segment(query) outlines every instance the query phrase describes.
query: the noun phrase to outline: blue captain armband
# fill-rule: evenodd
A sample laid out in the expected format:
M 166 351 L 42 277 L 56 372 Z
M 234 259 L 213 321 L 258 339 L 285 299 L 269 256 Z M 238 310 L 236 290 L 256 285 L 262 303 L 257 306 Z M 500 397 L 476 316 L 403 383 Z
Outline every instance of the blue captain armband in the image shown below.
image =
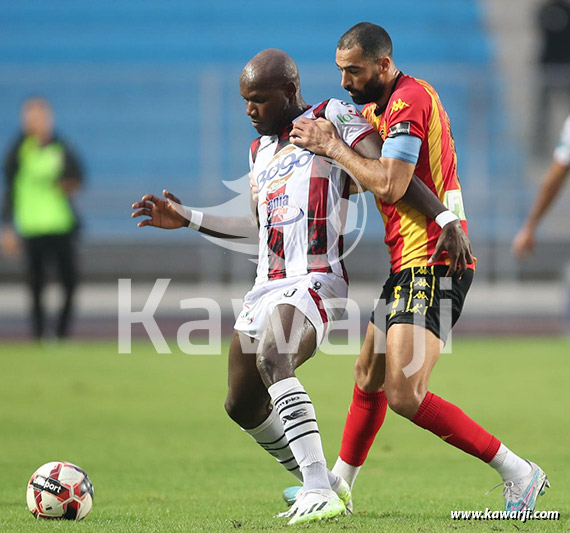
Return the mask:
M 384 142 L 382 149 L 382 157 L 396 159 L 416 165 L 418 159 L 422 140 L 418 137 L 404 134 L 392 137 L 388 137 Z

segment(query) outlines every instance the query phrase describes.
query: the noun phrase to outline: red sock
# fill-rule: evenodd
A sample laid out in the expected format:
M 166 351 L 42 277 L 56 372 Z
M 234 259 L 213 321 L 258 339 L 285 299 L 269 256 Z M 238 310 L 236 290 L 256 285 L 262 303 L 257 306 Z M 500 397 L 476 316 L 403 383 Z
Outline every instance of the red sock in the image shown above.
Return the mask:
M 491 461 L 496 454 L 500 446 L 501 442 L 471 419 L 458 407 L 429 392 L 428 391 L 418 411 L 412 421 L 419 426 L 430 431 L 452 445 L 482 460 L 487 463 Z
M 340 453 L 340 458 L 345 462 L 353 466 L 361 466 L 365 460 L 376 435 L 384 421 L 387 408 L 387 402 L 385 392 L 363 392 L 355 383 L 353 395 L 353 400 L 349 409 L 344 429 Z

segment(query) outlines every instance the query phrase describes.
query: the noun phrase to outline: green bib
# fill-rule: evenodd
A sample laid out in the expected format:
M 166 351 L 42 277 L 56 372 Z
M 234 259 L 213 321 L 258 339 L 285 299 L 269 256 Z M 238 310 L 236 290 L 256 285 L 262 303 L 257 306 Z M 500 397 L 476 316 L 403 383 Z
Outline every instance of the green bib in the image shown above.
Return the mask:
M 14 220 L 19 233 L 24 237 L 33 237 L 51 234 L 61 234 L 70 232 L 75 226 L 75 217 L 67 197 L 60 185 L 60 180 L 64 171 L 65 155 L 63 147 L 57 142 L 42 147 L 36 138 L 28 137 L 23 142 L 18 153 L 19 161 L 19 168 L 15 178 L 14 189 Z

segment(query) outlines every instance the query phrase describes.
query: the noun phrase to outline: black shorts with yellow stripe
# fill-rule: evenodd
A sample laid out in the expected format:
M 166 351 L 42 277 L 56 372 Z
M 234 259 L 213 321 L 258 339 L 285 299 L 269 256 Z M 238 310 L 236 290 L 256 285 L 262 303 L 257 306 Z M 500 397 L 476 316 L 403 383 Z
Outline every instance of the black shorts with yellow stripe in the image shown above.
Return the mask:
M 460 317 L 465 299 L 473 279 L 473 270 L 467 268 L 461 279 L 454 277 L 444 277 L 449 267 L 441 265 L 407 268 L 395 273 L 391 273 L 384 286 L 378 303 L 371 317 L 371 322 L 387 333 L 391 325 L 400 323 L 421 325 L 433 333 L 445 343 L 452 328 Z M 384 329 L 382 319 L 384 315 L 386 320 Z

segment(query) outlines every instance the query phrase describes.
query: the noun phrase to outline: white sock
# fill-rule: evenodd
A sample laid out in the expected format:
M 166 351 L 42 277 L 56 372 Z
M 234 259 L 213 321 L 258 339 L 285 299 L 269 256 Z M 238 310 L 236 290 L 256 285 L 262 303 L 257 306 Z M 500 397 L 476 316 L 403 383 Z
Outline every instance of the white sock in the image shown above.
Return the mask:
M 314 408 L 309 396 L 297 378 L 290 377 L 273 384 L 268 390 L 276 410 L 283 424 L 285 434 L 289 443 L 290 448 L 301 470 L 303 477 L 304 489 L 318 488 L 323 489 L 331 489 L 326 467 L 326 463 Z
M 283 467 L 294 475 L 302 482 L 303 478 L 299 467 L 288 444 L 283 427 L 283 425 L 276 411 L 273 407 L 268 418 L 258 426 L 252 429 L 244 429 L 258 444 L 274 457 Z
M 340 476 L 327 469 L 328 479 L 331 487 L 333 491 L 338 492 L 338 490 L 342 481 Z
M 496 455 L 488 464 L 499 473 L 504 481 L 521 478 L 529 474 L 532 468 L 529 463 L 515 454 L 502 443 Z
M 352 488 L 359 472 L 362 466 L 354 466 L 347 463 L 339 457 L 338 458 L 331 472 L 343 478 L 349 485 Z

